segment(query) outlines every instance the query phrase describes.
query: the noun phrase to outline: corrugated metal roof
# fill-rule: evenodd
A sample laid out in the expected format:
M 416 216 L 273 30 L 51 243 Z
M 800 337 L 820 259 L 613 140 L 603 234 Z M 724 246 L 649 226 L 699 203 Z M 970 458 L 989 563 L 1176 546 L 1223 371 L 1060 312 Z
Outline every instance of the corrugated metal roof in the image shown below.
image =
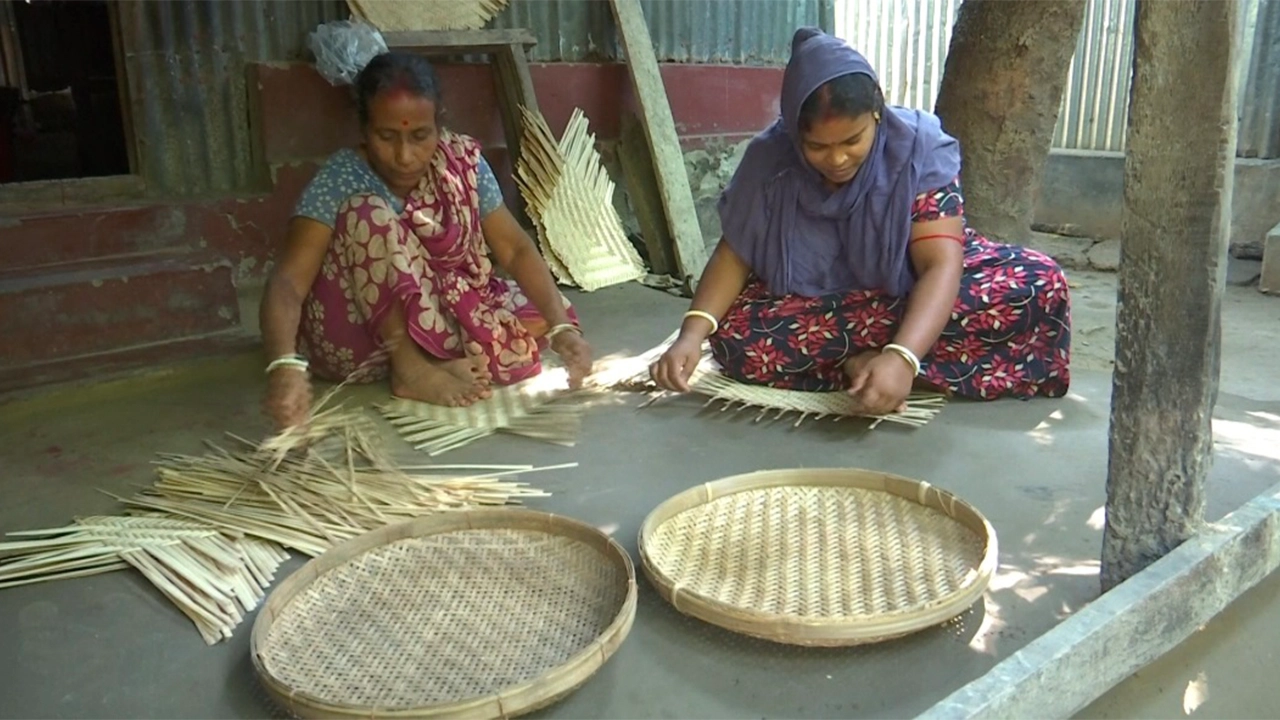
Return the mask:
M 789 56 L 791 38 L 797 26 L 814 25 L 833 30 L 834 0 L 641 0 L 659 61 L 672 62 L 784 65 Z M 531 58 L 543 62 L 563 61 L 576 62 L 621 59 L 608 0 L 515 0 L 492 22 L 494 28 L 528 28 L 539 38 Z
M 1249 64 L 1243 100 L 1240 110 L 1237 155 L 1241 157 L 1280 158 L 1280 0 L 1263 0 L 1258 6 L 1252 51 L 1246 59 Z
M 140 170 L 153 191 L 178 194 L 222 192 L 248 187 L 253 180 L 245 76 L 246 62 L 306 59 L 306 35 L 319 24 L 349 15 L 343 0 L 256 0 L 236 3 L 217 0 L 133 0 L 120 3 L 120 26 L 129 81 L 130 111 L 133 128 L 138 140 Z

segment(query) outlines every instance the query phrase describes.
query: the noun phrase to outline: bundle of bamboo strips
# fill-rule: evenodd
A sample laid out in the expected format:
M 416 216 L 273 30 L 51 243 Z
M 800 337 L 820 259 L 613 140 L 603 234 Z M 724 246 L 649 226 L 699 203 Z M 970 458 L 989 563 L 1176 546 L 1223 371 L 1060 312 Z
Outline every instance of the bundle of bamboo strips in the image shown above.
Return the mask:
M 77 519 L 72 526 L 14 533 L 9 536 L 29 538 L 0 544 L 0 554 L 10 556 L 0 562 L 0 588 L 48 580 L 83 576 L 132 566 L 138 570 L 194 622 L 204 640 L 211 644 L 230 636 L 245 614 L 257 606 L 286 555 L 278 545 L 232 533 L 224 533 L 203 524 L 154 516 L 115 517 L 97 516 Z
M 378 442 L 377 429 L 368 415 L 346 411 L 340 406 L 328 407 L 338 387 L 317 402 L 309 422 L 258 444 L 230 435 L 239 447 L 232 451 L 211 443 L 205 455 L 161 455 L 155 484 L 130 498 L 120 498 L 130 516 L 82 518 L 69 527 L 9 533 L 20 540 L 0 544 L 0 588 L 134 567 L 189 617 L 209 644 L 225 639 L 262 598 L 288 548 L 313 557 L 346 539 L 385 525 L 439 511 L 515 503 L 547 494 L 512 479 L 513 474 L 535 470 L 532 466 L 493 465 L 408 467 L 395 464 Z
M 575 109 L 560 140 L 556 141 L 540 113 L 522 107 L 524 132 L 516 176 L 518 186 L 537 228 L 544 255 L 553 273 L 559 281 L 590 291 L 639 279 L 647 275 L 643 262 L 628 239 L 613 203 L 614 186 L 595 148 L 595 137 L 589 133 L 587 119 L 580 109 Z
M 525 498 L 546 496 L 543 492 L 502 477 L 534 468 L 527 466 L 477 466 L 465 475 L 448 466 L 426 472 L 396 467 L 379 455 L 360 448 L 357 432 L 342 443 L 343 457 L 329 459 L 315 449 L 281 458 L 252 449 L 236 453 L 215 446 L 214 451 L 201 456 L 167 455 L 159 460 L 158 481 L 150 488 L 123 502 L 132 509 L 186 518 L 213 527 L 267 540 L 314 557 L 342 541 L 377 527 L 437 511 L 513 503 Z

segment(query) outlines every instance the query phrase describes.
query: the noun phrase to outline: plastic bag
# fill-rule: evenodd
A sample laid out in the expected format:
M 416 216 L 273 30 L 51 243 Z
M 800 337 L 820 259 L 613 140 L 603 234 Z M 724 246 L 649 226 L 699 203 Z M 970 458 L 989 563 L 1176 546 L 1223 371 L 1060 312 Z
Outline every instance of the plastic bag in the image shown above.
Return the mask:
M 360 71 L 374 57 L 389 50 L 380 32 L 370 24 L 357 20 L 332 21 L 321 25 L 309 34 L 308 45 L 315 56 L 317 71 L 333 85 L 351 85 Z

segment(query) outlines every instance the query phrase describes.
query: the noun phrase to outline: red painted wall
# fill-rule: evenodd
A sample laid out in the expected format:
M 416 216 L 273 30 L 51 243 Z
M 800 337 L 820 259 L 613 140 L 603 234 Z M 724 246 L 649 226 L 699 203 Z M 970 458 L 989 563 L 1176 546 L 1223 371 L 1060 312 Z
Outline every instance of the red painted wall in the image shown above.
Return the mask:
M 356 141 L 356 119 L 349 89 L 332 87 L 307 64 L 275 64 L 251 68 L 261 95 L 261 128 L 266 159 L 270 164 L 326 155 L 338 147 Z M 724 136 L 743 138 L 756 133 L 777 118 L 782 69 L 708 65 L 665 65 L 661 69 L 678 135 L 686 147 Z M 561 132 L 575 108 L 583 109 L 597 138 L 617 138 L 623 113 L 639 113 L 625 65 L 560 64 L 533 64 L 531 71 L 539 106 L 553 132 Z M 438 65 L 445 96 L 444 103 L 450 127 L 473 136 L 494 150 L 505 146 L 492 75 L 488 64 Z

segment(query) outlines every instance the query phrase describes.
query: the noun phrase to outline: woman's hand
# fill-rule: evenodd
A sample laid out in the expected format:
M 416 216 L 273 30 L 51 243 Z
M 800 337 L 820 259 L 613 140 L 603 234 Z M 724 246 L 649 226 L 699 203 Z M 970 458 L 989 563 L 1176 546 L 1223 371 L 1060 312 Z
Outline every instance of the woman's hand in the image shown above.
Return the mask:
M 310 415 L 312 399 L 312 387 L 307 373 L 294 368 L 277 368 L 268 375 L 267 393 L 264 402 L 264 411 L 275 424 L 278 431 L 306 423 Z
M 906 410 L 906 401 L 912 389 L 914 378 L 913 370 L 903 359 L 894 354 L 877 351 L 866 351 L 846 361 L 845 371 L 852 383 L 848 391 L 860 411 L 872 415 L 885 415 Z
M 584 380 L 592 372 L 592 350 L 581 333 L 574 331 L 565 331 L 555 335 L 550 342 L 550 347 L 563 361 L 569 376 L 569 385 L 571 389 L 580 389 Z
M 688 382 L 699 363 L 702 356 L 702 340 L 684 337 L 683 333 L 650 369 L 650 374 L 654 381 L 663 389 L 676 392 L 686 392 L 690 390 Z

